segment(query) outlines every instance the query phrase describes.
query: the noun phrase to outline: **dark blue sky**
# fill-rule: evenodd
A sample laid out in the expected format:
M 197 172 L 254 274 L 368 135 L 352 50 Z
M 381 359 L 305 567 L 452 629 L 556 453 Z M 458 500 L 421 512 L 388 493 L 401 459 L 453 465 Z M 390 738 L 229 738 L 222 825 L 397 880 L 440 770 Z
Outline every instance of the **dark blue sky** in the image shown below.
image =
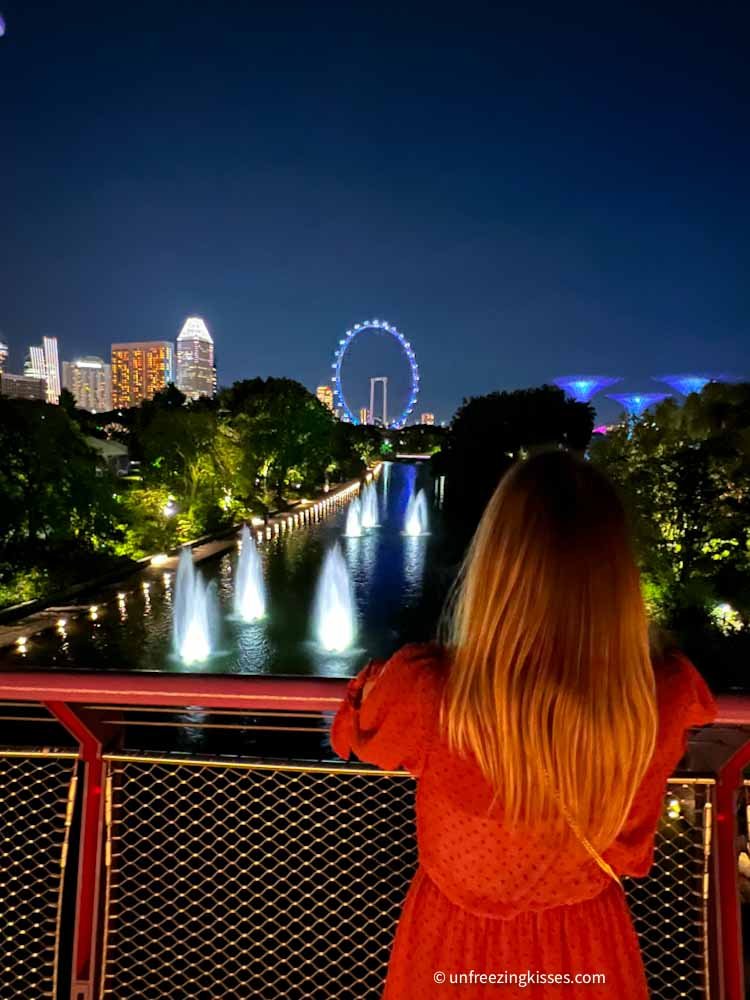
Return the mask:
M 626 388 L 653 388 L 648 375 L 691 368 L 750 371 L 749 210 L 750 88 L 747 62 L 748 4 L 421 4 L 184 2 L 43 4 L 26 0 L 4 5 L 7 33 L 0 41 L 1 144 L 0 327 L 18 370 L 27 345 L 46 332 L 58 334 L 65 359 L 84 353 L 107 354 L 111 340 L 174 337 L 185 314 L 203 314 L 216 338 L 221 383 L 256 374 L 287 374 L 313 387 L 326 376 L 337 339 L 354 322 L 376 314 L 395 323 L 411 338 L 421 364 L 423 393 L 418 407 L 448 418 L 464 395 L 532 384 L 572 370 L 626 375 Z

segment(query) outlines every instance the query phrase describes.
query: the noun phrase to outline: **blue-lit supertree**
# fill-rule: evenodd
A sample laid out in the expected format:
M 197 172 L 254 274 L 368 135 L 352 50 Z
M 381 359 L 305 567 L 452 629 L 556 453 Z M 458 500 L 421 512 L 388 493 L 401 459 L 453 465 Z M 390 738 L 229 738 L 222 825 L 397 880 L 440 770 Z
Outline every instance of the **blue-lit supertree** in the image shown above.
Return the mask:
M 632 420 L 636 420 L 640 418 L 647 409 L 668 398 L 672 395 L 668 393 L 626 393 L 624 394 L 608 394 L 607 398 L 614 400 L 620 404 Z
M 567 375 L 558 377 L 553 380 L 554 384 L 565 391 L 578 402 L 588 403 L 596 395 L 604 389 L 614 385 L 623 380 L 619 377 L 613 377 L 601 375 Z
M 700 393 L 707 383 L 712 382 L 734 383 L 740 380 L 727 374 L 691 373 L 684 373 L 653 377 L 654 381 L 667 384 L 682 395 L 686 396 L 692 393 Z

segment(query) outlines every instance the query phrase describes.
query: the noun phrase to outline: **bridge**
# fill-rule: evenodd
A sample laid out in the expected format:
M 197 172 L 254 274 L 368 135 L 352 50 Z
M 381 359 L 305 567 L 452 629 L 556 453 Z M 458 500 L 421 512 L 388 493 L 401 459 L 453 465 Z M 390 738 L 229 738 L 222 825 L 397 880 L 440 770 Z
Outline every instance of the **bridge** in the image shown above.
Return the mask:
M 403 771 L 383 772 L 335 759 L 327 742 L 327 727 L 346 685 L 338 679 L 45 672 L 0 673 L 5 748 L 0 751 L 0 799 L 7 831 L 0 880 L 0 904 L 13 929 L 0 971 L 2 1000 L 187 997 L 226 998 L 380 997 L 395 921 L 416 862 L 413 780 Z M 666 788 L 654 868 L 646 880 L 624 880 L 654 997 L 744 998 L 737 846 L 748 789 L 744 771 L 750 761 L 750 698 L 723 697 L 718 722 L 692 734 L 688 753 Z

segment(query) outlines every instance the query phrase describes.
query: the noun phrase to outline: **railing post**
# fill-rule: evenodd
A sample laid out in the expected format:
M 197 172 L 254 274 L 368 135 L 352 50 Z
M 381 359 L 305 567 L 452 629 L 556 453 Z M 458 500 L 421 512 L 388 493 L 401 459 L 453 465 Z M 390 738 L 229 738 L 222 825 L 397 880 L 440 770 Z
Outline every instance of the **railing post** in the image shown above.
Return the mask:
M 743 781 L 743 771 L 750 762 L 750 740 L 741 746 L 719 771 L 716 796 L 717 800 L 717 839 L 719 926 L 719 951 L 722 970 L 724 1000 L 744 1000 L 744 971 L 738 877 L 738 855 L 736 842 L 738 793 Z
M 84 765 L 84 772 L 75 921 L 73 963 L 71 983 L 71 1000 L 95 1000 L 98 969 L 97 957 L 100 928 L 101 873 L 103 842 L 103 775 L 102 740 L 89 723 L 66 702 L 44 702 L 47 708 L 79 743 L 80 758 Z

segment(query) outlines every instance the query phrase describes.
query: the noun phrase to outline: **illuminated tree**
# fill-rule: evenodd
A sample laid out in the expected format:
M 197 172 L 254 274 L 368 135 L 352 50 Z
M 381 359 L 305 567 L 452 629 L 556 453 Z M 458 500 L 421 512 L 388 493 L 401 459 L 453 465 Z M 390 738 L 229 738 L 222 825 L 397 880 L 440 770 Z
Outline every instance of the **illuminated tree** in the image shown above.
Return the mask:
M 322 483 L 331 458 L 331 447 L 334 417 L 307 389 L 293 380 L 282 378 L 256 379 L 236 383 L 220 394 L 219 403 L 221 409 L 227 411 L 231 428 L 236 433 L 243 457 L 241 469 L 245 481 L 258 499 L 276 504 L 284 504 L 286 491 L 291 488 L 317 488 Z
M 592 444 L 591 455 L 619 484 L 632 513 L 640 559 L 651 597 L 668 624 L 692 615 L 694 619 L 705 616 L 716 603 L 728 603 L 750 621 L 750 385 L 729 386 L 710 383 L 699 394 L 690 395 L 682 407 L 668 399 L 650 412 L 648 420 L 636 420 L 628 430 L 620 426 Z
M 574 401 L 588 403 L 596 395 L 604 389 L 612 386 L 622 381 L 621 377 L 614 377 L 602 375 L 580 375 L 559 376 L 553 380 L 554 384 L 565 391 Z

